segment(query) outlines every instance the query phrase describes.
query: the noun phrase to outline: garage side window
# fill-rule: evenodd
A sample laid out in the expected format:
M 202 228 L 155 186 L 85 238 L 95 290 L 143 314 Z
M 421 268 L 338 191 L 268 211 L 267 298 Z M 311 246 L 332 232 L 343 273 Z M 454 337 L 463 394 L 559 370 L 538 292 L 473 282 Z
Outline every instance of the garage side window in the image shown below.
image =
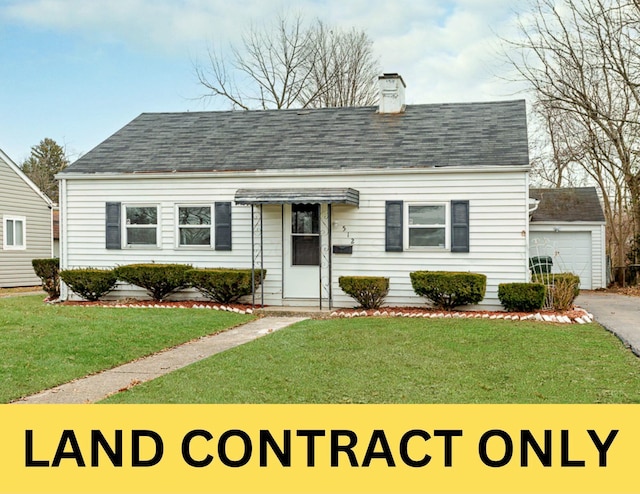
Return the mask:
M 5 216 L 3 220 L 3 229 L 4 233 L 3 238 L 3 248 L 7 250 L 22 250 L 26 249 L 26 217 L 10 216 Z

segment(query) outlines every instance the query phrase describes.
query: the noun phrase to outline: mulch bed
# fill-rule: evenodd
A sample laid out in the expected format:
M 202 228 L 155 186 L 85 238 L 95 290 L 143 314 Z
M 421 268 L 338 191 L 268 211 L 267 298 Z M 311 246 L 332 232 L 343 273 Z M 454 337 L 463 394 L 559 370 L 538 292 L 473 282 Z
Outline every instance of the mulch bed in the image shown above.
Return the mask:
M 376 310 L 350 309 L 337 309 L 330 313 L 330 317 L 341 317 L 345 318 L 360 317 L 458 318 L 468 318 L 498 320 L 528 320 L 561 323 L 588 323 L 593 321 L 593 317 L 584 310 L 577 307 L 571 310 L 562 312 L 542 311 L 531 313 L 495 311 L 443 311 L 434 309 L 418 307 L 384 307 Z M 160 302 L 132 299 L 125 299 L 114 301 L 98 301 L 94 302 L 82 301 L 64 301 L 62 305 L 75 305 L 120 308 L 155 308 L 204 309 L 228 311 L 243 314 L 252 314 L 257 306 L 253 308 L 249 305 L 237 304 L 223 304 L 205 301 L 168 301 Z

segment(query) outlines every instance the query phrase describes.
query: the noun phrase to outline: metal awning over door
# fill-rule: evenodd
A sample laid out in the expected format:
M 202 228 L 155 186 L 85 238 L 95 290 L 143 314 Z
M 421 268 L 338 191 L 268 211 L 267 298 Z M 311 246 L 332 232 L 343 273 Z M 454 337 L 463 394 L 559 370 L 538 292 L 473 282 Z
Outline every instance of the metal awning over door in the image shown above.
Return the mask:
M 323 298 L 328 300 L 330 308 L 332 304 L 332 290 L 331 286 L 332 270 L 331 247 L 331 211 L 333 205 L 343 205 L 359 207 L 359 191 L 351 188 L 292 188 L 254 189 L 237 189 L 235 196 L 235 203 L 239 205 L 251 205 L 252 226 L 251 237 L 252 273 L 258 265 L 262 270 L 264 265 L 263 224 L 263 205 L 281 205 L 284 219 L 284 208 L 297 204 L 321 204 L 320 211 L 325 211 L 320 216 L 320 227 L 318 233 L 318 242 L 321 247 L 324 243 L 326 248 L 321 248 L 320 259 L 318 264 L 319 306 L 321 310 Z M 264 305 L 264 287 L 261 279 L 261 303 Z M 255 285 L 252 290 L 255 305 Z
M 346 205 L 359 206 L 359 191 L 351 188 L 281 188 L 277 189 L 237 189 L 235 196 L 235 200 L 236 204 L 245 205 L 304 204 L 341 204 Z

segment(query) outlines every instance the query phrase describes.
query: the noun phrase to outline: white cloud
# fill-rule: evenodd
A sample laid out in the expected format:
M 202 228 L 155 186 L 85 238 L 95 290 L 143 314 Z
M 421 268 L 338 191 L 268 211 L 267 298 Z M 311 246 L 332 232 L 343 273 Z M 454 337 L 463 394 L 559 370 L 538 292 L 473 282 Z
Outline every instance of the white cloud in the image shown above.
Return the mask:
M 429 1 L 389 0 L 282 0 L 266 2 L 262 0 L 102 0 L 17 0 L 0 7 L 0 16 L 44 29 L 83 36 L 87 39 L 126 44 L 131 49 L 155 53 L 159 56 L 202 57 L 208 43 L 213 41 L 221 48 L 238 41 L 240 34 L 253 22 L 269 21 L 276 13 L 285 11 L 300 12 L 309 20 L 317 16 L 331 24 L 364 29 L 374 41 L 374 49 L 380 60 L 383 71 L 401 73 L 408 85 L 407 94 L 409 102 L 418 103 L 424 102 L 498 98 L 507 96 L 509 92 L 495 75 L 500 70 L 501 62 L 496 56 L 497 34 L 509 35 L 515 23 L 515 10 L 527 0 L 433 0 Z

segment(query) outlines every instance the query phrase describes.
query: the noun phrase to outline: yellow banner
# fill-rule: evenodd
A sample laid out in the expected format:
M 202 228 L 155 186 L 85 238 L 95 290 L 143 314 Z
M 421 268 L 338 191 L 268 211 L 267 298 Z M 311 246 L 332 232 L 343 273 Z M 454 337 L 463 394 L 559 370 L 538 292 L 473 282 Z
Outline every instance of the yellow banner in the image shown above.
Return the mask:
M 627 493 L 640 491 L 637 475 L 640 441 L 640 405 L 175 405 L 0 405 L 2 436 L 0 444 L 1 492 L 164 493 L 241 492 L 314 493 L 523 492 Z

